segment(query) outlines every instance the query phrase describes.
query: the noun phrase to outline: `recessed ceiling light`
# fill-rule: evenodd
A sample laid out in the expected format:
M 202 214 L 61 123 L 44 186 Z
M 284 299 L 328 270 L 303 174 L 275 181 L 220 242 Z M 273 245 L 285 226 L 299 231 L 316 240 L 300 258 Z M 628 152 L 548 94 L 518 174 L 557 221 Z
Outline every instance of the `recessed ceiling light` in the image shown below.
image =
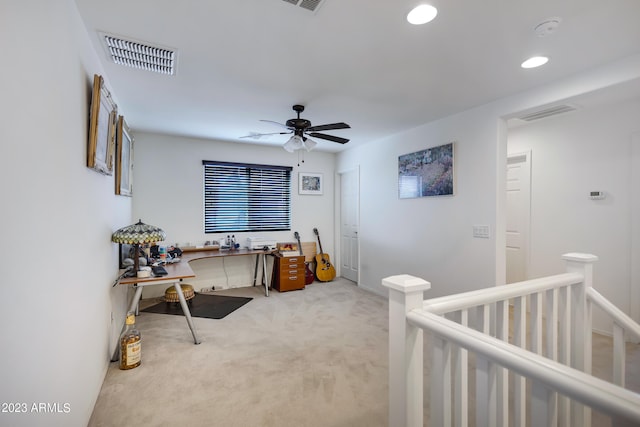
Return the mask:
M 549 59 L 548 57 L 540 56 L 536 56 L 528 59 L 521 64 L 521 67 L 526 69 L 538 67 L 547 63 Z
M 430 5 L 424 4 L 416 7 L 408 13 L 407 18 L 408 22 L 415 25 L 419 25 L 427 23 L 431 21 L 436 17 L 437 13 L 437 9 Z

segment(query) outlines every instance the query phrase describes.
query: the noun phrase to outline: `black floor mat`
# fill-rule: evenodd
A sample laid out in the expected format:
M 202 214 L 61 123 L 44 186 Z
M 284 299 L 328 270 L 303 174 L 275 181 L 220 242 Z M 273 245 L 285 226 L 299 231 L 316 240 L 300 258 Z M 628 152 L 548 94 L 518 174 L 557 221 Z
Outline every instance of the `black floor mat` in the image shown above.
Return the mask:
M 249 302 L 253 298 L 216 295 L 200 294 L 196 293 L 193 299 L 187 302 L 192 317 L 198 317 L 216 319 L 221 319 Z M 181 306 L 179 302 L 162 302 L 142 310 L 143 312 L 163 314 L 184 315 Z

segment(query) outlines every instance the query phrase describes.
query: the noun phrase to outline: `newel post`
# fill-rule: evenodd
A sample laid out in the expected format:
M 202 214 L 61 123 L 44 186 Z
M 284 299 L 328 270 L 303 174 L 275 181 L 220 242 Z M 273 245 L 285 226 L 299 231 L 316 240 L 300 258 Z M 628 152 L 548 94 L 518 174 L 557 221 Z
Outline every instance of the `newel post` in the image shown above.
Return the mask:
M 595 255 L 579 253 L 570 253 L 562 255 L 562 259 L 566 262 L 566 271 L 569 273 L 578 273 L 582 275 L 584 279 L 579 285 L 575 285 L 571 291 L 571 324 L 575 330 L 570 334 L 573 338 L 571 357 L 571 363 L 572 367 L 587 373 L 591 374 L 591 346 L 592 324 L 591 307 L 587 303 L 587 289 L 593 287 L 593 264 L 599 259 Z
M 423 425 L 423 366 L 424 362 L 423 351 L 423 333 L 421 328 L 412 325 L 407 322 L 406 315 L 411 310 L 422 307 L 423 301 L 423 292 L 431 287 L 430 283 L 422 279 L 408 275 L 397 275 L 382 279 L 382 285 L 388 288 L 389 306 L 389 426 L 398 427 L 417 427 Z
M 588 374 L 592 373 L 592 306 L 587 300 L 587 290 L 593 286 L 593 264 L 599 259 L 595 255 L 579 253 L 566 253 L 562 257 L 566 264 L 566 272 L 571 273 L 578 273 L 583 276 L 583 280 L 580 284 L 572 286 L 570 299 L 571 309 L 571 318 L 570 322 L 572 326 L 570 351 L 571 359 L 570 363 L 572 367 Z M 587 427 L 591 426 L 591 412 L 586 406 L 573 402 L 571 411 L 573 424 Z

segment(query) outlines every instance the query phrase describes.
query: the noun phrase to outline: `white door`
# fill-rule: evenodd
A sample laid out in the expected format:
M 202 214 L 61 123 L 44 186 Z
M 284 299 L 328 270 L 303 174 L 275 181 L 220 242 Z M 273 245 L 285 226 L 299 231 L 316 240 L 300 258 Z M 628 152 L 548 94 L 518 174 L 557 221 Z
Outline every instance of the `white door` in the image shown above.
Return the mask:
M 631 140 L 631 220 L 631 280 L 629 294 L 630 307 L 629 312 L 633 320 L 640 323 L 640 263 L 636 261 L 640 258 L 640 195 L 637 190 L 640 186 L 640 132 L 632 133 Z
M 529 243 L 530 217 L 530 199 L 531 173 L 530 152 L 507 156 L 507 190 L 506 203 L 507 207 L 506 218 L 506 283 L 512 283 L 528 279 Z
M 341 242 L 340 259 L 340 275 L 345 278 L 358 283 L 359 257 L 359 244 L 358 240 L 359 218 L 359 174 L 357 169 L 341 174 L 341 189 L 340 214 L 340 238 Z

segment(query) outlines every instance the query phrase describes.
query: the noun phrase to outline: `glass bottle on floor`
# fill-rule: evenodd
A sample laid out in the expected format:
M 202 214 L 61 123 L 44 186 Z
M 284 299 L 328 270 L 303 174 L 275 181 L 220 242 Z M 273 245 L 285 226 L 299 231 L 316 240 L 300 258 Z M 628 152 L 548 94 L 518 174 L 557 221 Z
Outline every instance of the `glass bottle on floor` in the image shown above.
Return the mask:
M 132 312 L 128 312 L 126 319 L 126 328 L 121 335 L 119 340 L 120 348 L 120 369 L 125 370 L 132 369 L 139 366 L 141 363 L 141 334 L 137 329 L 135 323 L 135 314 Z

